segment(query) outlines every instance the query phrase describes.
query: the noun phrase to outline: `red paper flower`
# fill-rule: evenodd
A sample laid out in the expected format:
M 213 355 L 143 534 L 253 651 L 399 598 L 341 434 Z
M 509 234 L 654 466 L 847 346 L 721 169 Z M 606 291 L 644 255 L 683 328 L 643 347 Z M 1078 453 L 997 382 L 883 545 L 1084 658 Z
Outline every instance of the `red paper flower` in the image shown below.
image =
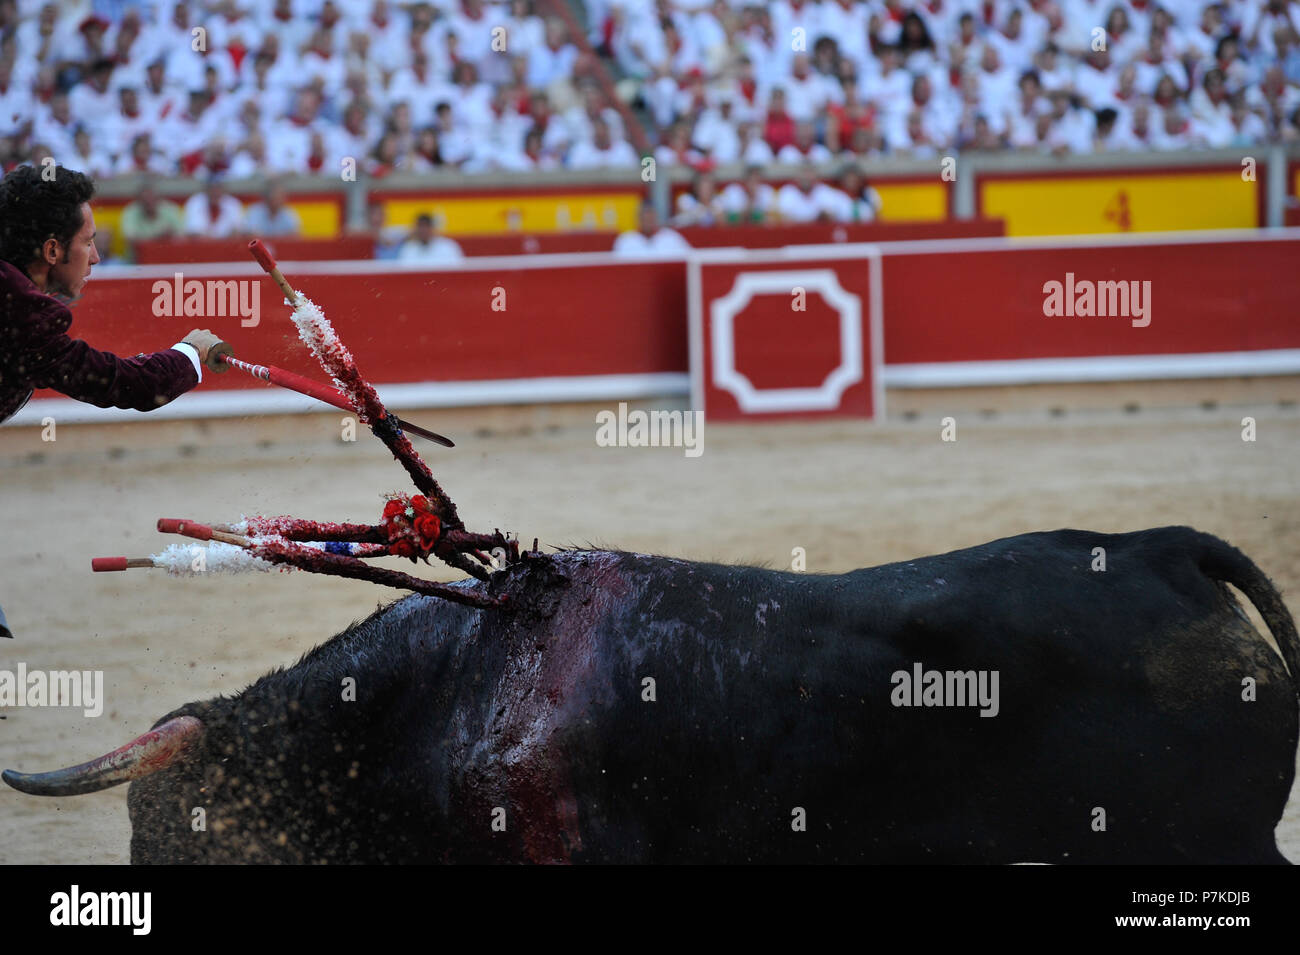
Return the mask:
M 405 502 L 398 499 L 390 499 L 384 507 L 383 516 L 386 520 L 390 520 L 402 514 L 406 507 Z
M 431 512 L 432 508 L 426 497 L 422 495 L 415 495 L 410 500 L 411 505 L 413 505 L 417 511 Z
M 415 530 L 430 547 L 438 539 L 440 532 L 440 521 L 438 517 L 432 514 L 421 514 L 414 521 Z
M 415 547 L 411 540 L 407 538 L 402 538 L 390 544 L 390 551 L 397 556 L 412 558 L 415 556 Z

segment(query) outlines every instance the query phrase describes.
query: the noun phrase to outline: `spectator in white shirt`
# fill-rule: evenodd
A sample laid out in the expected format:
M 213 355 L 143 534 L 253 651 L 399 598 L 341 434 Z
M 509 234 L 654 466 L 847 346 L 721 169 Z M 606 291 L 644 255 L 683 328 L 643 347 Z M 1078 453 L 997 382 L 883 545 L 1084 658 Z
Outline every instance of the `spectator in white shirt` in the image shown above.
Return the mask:
M 545 43 L 528 51 L 528 62 L 527 83 L 532 88 L 546 90 L 555 82 L 568 80 L 573 74 L 573 69 L 579 53 L 575 45 L 567 42 L 567 32 L 562 20 L 552 17 L 545 22 Z
M 288 205 L 286 192 L 282 182 L 272 180 L 266 188 L 263 201 L 252 205 L 245 214 L 245 230 L 250 234 L 257 236 L 298 236 L 302 230 L 301 220 L 297 212 Z
M 1018 74 L 1004 65 L 996 47 L 986 44 L 981 54 L 980 68 L 978 72 L 981 98 L 981 110 L 987 115 L 997 115 L 1009 103 L 1014 102 L 1017 89 Z
M 450 102 L 440 102 L 435 109 L 433 127 L 437 133 L 439 145 L 439 155 L 443 164 L 458 167 L 473 156 L 475 149 L 474 139 L 465 124 L 458 122 Z
M 900 67 L 900 53 L 893 47 L 886 47 L 880 53 L 880 71 L 878 76 L 870 76 L 864 72 L 859 83 L 863 101 L 876 103 L 883 114 L 890 115 L 901 112 L 906 112 L 913 82 L 912 75 Z
M 739 161 L 748 166 L 766 166 L 775 162 L 775 154 L 770 146 L 762 136 L 762 129 L 756 121 L 744 121 L 739 124 L 737 129 Z
M 462 261 L 464 257 L 460 246 L 454 241 L 444 236 L 438 235 L 433 216 L 427 213 L 422 213 L 417 217 L 414 234 L 400 247 L 397 257 L 399 261 L 422 265 L 450 264 Z
M 1239 94 L 1233 103 L 1232 110 L 1233 134 L 1228 145 L 1239 147 L 1265 141 L 1268 137 L 1268 125 L 1246 103 L 1243 95 Z
M 1125 68 L 1134 70 L 1134 84 L 1136 89 L 1145 95 L 1151 96 L 1161 77 L 1168 75 L 1179 89 L 1186 89 L 1189 85 L 1188 75 L 1182 63 L 1166 53 L 1166 45 L 1159 36 L 1153 34 L 1145 51 Z
M 504 19 L 508 49 L 511 54 L 528 56 L 533 50 L 541 47 L 546 41 L 546 30 L 544 22 L 534 12 L 532 0 L 510 0 L 510 15 Z
M 647 201 L 640 206 L 638 229 L 622 233 L 617 237 L 613 246 L 613 252 L 618 255 L 628 257 L 655 256 L 689 251 L 691 247 L 680 234 L 669 228 L 661 226 L 658 212 L 653 203 Z
M 1017 149 L 1031 149 L 1036 145 L 1038 117 L 1048 109 L 1037 72 L 1031 70 L 1025 72 L 1019 79 L 1019 95 L 1013 108 L 1008 107 L 1008 139 L 1011 146 Z
M 914 109 L 907 114 L 902 134 L 890 133 L 890 145 L 896 153 L 920 159 L 938 156 L 940 150 L 946 148 L 947 143 L 933 139 L 926 127 L 925 116 L 922 110 Z
M 783 223 L 801 224 L 818 221 L 825 222 L 834 221 L 843 203 L 837 191 L 816 179 L 814 166 L 805 163 L 800 169 L 796 180 L 781 187 L 776 195 L 776 209 Z
M 403 62 L 401 58 L 405 52 L 407 39 L 404 23 L 399 23 L 399 18 L 392 16 L 389 4 L 384 0 L 374 0 L 370 5 L 369 15 L 362 18 L 359 13 L 362 4 L 355 5 L 351 12 L 355 20 L 354 29 L 365 32 L 370 38 L 370 53 L 375 62 L 381 64 L 385 72 L 394 69 Z
M 1155 149 L 1173 151 L 1185 149 L 1194 144 L 1192 126 L 1181 105 L 1175 103 L 1158 112 L 1152 132 L 1152 141 Z
M 299 61 L 299 82 L 303 83 L 312 78 L 319 78 L 327 95 L 334 96 L 342 89 L 345 73 L 345 62 L 335 49 L 333 36 L 328 29 L 320 28 L 313 33 L 310 45 L 302 54 Z
M 1082 109 L 1077 106 L 1070 94 L 1062 90 L 1054 90 L 1049 93 L 1051 108 L 1052 134 L 1051 139 L 1052 151 L 1057 154 L 1071 153 L 1076 154 L 1087 154 L 1092 151 L 1095 126 L 1095 116 L 1086 109 Z
M 94 145 L 91 132 L 85 127 L 79 127 L 74 135 L 74 153 L 69 165 L 96 179 L 105 178 L 113 174 L 113 165 L 107 154 Z
M 496 161 L 502 168 L 518 171 L 547 170 L 561 168 L 558 160 L 544 149 L 542 132 L 534 127 L 525 136 L 523 149 L 517 153 L 504 153 L 496 157 Z
M 635 168 L 639 163 L 639 156 L 632 146 L 624 140 L 613 141 L 607 124 L 602 117 L 592 121 L 592 141 L 576 143 L 570 151 L 566 161 L 566 167 L 573 169 L 617 168 Z
M 1090 50 L 1075 76 L 1076 91 L 1084 105 L 1094 110 L 1116 105 L 1113 94 L 1116 87 L 1117 72 L 1111 68 L 1112 60 L 1110 53 L 1106 50 L 1094 51 Z
M 160 124 L 160 134 L 156 140 L 158 147 L 162 149 L 170 159 L 178 160 L 200 154 L 207 143 L 220 132 L 222 125 L 221 118 L 209 108 L 211 99 L 208 93 L 201 88 L 190 91 L 187 106 L 183 112 L 170 114 L 169 119 Z
M 839 206 L 835 218 L 841 222 L 858 224 L 872 222 L 877 218 L 882 207 L 882 201 L 878 192 L 867 183 L 861 170 L 852 164 L 842 170 L 839 177 Z
M 746 168 L 744 180 L 727 185 L 721 194 L 721 202 L 729 222 L 743 224 L 760 223 L 771 219 L 775 208 L 776 194 L 774 188 L 762 181 L 763 169 L 762 165 L 751 165 Z
M 693 178 L 691 189 L 678 197 L 676 214 L 673 219 L 673 225 L 681 227 L 698 226 L 713 226 L 723 221 L 724 213 L 714 177 L 710 171 L 697 171 Z
M 437 103 L 449 98 L 449 83 L 436 77 L 431 68 L 429 56 L 422 50 L 418 50 L 413 54 L 411 66 L 397 70 L 393 75 L 388 85 L 386 101 L 390 106 L 403 101 L 409 103 L 415 120 L 422 124 L 431 121 Z
M 491 6 L 491 12 L 485 11 L 483 0 L 461 0 L 451 4 L 444 19 L 435 24 L 434 33 L 444 30 L 455 37 L 455 57 L 474 65 L 477 73 L 490 83 L 502 79 L 508 74 L 508 60 L 500 54 L 507 51 L 493 50 L 493 30 L 506 21 L 494 2 Z
M 833 154 L 824 146 L 816 141 L 815 126 L 810 122 L 800 121 L 796 123 L 794 142 L 783 146 L 775 156 L 778 163 L 790 165 L 796 165 L 806 161 L 819 164 L 830 161 Z
M 117 161 L 114 171 L 116 175 L 125 175 L 143 173 L 151 173 L 168 174 L 174 170 L 174 164 L 170 162 L 159 152 L 153 148 L 151 134 L 143 131 L 135 136 L 128 151 L 122 154 Z
M 1063 89 L 1074 91 L 1075 71 L 1069 61 L 1061 55 L 1055 43 L 1050 42 L 1035 55 L 1035 65 L 1043 90 L 1048 91 Z
M 721 166 L 740 160 L 741 144 L 735 121 L 733 96 L 725 94 L 717 99 L 716 105 L 708 108 L 698 116 L 691 137 L 692 144 L 714 162 Z
M 25 127 L 31 120 L 34 114 L 30 84 L 24 82 L 18 77 L 13 59 L 0 56 L 0 132 L 7 134 Z
M 560 157 L 568 150 L 570 143 L 570 126 L 553 112 L 548 96 L 540 91 L 530 95 L 528 119 L 531 123 L 530 129 L 538 132 L 542 138 L 542 147 L 545 154 Z
M 1118 121 L 1119 114 L 1115 108 L 1107 107 L 1096 111 L 1095 130 L 1093 140 L 1093 152 L 1108 152 L 1123 151 L 1131 147 L 1131 141 L 1125 134 Z
M 33 140 L 43 143 L 56 155 L 68 155 L 74 150 L 73 139 L 77 125 L 70 111 L 68 94 L 56 91 L 51 97 L 48 106 L 38 106 L 33 127 Z
M 208 180 L 204 191 L 192 195 L 184 206 L 186 234 L 191 237 L 206 238 L 227 238 L 241 234 L 243 229 L 243 209 L 241 203 L 234 197 L 228 194 L 220 177 L 212 176 Z
M 1032 66 L 1034 50 L 1041 47 L 1043 37 L 1031 37 L 1025 28 L 1023 12 L 1018 6 L 1011 9 L 1001 30 L 990 33 L 989 43 L 997 47 L 1001 60 L 1018 75 Z
M 125 85 L 118 88 L 118 107 L 105 117 L 100 133 L 100 137 L 107 152 L 114 157 L 119 157 L 128 152 L 132 141 L 138 135 L 152 128 L 154 122 L 140 107 L 139 91 L 132 85 Z
M 689 124 L 684 120 L 676 123 L 668 129 L 664 137 L 664 142 L 653 151 L 656 165 L 666 168 L 677 166 L 694 166 L 703 162 L 706 156 L 691 146 Z
M 269 161 L 264 134 L 257 130 L 252 130 L 237 147 L 231 158 L 226 174 L 229 178 L 237 180 L 257 177 L 276 170 Z
M 836 41 L 843 55 L 860 63 L 870 57 L 868 42 L 868 23 L 871 12 L 866 4 L 853 0 L 828 0 L 823 3 L 819 34 L 830 37 Z M 928 15 L 929 11 L 922 8 L 923 15 Z
M 786 78 L 782 87 L 785 91 L 787 112 L 797 121 L 813 121 L 831 99 L 839 98 L 838 86 L 823 76 L 811 70 L 808 56 L 801 53 L 794 57 L 791 75 Z
M 118 97 L 110 86 L 114 65 L 112 59 L 101 59 L 96 61 L 91 69 L 88 79 L 74 86 L 68 94 L 69 109 L 80 125 L 86 125 L 97 138 L 104 132 L 103 125 L 118 109 Z
M 584 81 L 581 85 L 581 101 L 565 112 L 562 120 L 568 125 L 571 142 L 591 141 L 593 134 L 592 123 L 598 118 L 603 119 L 609 128 L 611 140 L 618 141 L 626 138 L 624 125 L 621 117 L 616 109 L 606 104 L 605 97 L 596 83 Z
M 259 31 L 263 36 L 278 35 L 282 38 L 284 49 L 299 49 L 308 42 L 312 25 L 296 8 L 304 5 L 294 0 L 274 0 L 274 4 L 259 3 L 253 4 L 251 12 L 258 22 Z
M 1123 5 L 1117 4 L 1108 11 L 1105 25 L 1106 31 L 1105 44 L 1113 62 L 1121 64 L 1129 62 L 1138 55 L 1144 46 L 1144 40 L 1150 32 L 1141 33 L 1131 25 L 1129 10 Z
M 300 167 L 310 150 L 311 132 L 320 128 L 323 123 L 320 113 L 323 101 L 322 95 L 313 87 L 304 86 L 297 95 L 292 113 L 271 123 L 267 132 L 267 139 L 271 150 L 288 169 Z

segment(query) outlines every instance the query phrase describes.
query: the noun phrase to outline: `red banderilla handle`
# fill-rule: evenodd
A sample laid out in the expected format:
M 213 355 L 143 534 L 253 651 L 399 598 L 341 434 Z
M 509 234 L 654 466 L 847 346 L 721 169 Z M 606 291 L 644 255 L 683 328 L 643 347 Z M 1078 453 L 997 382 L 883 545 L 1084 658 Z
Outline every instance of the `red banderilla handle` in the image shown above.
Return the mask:
M 264 381 L 311 397 L 351 413 L 356 413 L 346 395 L 331 386 L 326 386 L 294 373 L 273 366 L 257 365 L 242 361 L 229 354 L 220 354 L 218 360 L 244 371 Z M 412 424 L 394 415 L 398 427 L 436 442 L 446 447 L 455 447 L 454 442 L 444 436 Z

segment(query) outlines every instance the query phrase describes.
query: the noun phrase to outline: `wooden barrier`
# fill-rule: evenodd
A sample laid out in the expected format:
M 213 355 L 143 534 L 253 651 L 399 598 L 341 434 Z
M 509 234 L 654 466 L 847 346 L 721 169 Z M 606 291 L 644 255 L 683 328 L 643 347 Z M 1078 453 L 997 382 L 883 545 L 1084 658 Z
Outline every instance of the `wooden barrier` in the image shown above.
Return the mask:
M 450 271 L 368 261 L 287 262 L 294 285 L 322 306 L 373 382 L 406 392 L 393 406 L 616 399 L 621 395 L 684 392 L 688 369 L 701 374 L 703 355 L 688 361 L 688 302 L 697 319 L 729 296 L 734 371 L 761 388 L 817 388 L 843 355 L 845 301 L 862 326 L 849 336 L 869 349 L 855 369 L 883 361 L 882 380 L 888 388 L 1297 373 L 1300 369 L 1300 326 L 1293 313 L 1300 296 L 1300 229 L 1022 242 L 998 237 L 765 250 L 699 250 L 683 258 L 625 260 L 606 253 L 469 259 Z M 165 348 L 195 327 L 207 327 L 233 344 L 237 355 L 311 376 L 319 375 L 295 333 L 279 290 L 250 263 L 97 269 L 75 311 L 71 334 L 122 355 Z M 209 375 L 199 390 L 155 414 L 177 416 L 281 410 L 262 385 L 242 375 Z M 879 408 L 876 392 L 846 387 L 855 415 Z M 59 413 L 101 421 L 102 411 L 70 402 L 57 402 Z M 769 300 L 751 315 L 737 290 L 745 283 Z M 16 421 L 33 419 L 56 393 L 43 390 Z M 190 304 L 190 282 L 223 295 L 197 295 Z M 781 271 L 780 287 L 751 275 Z M 878 348 L 871 345 L 873 326 L 883 334 Z M 235 299 L 255 309 L 235 311 Z

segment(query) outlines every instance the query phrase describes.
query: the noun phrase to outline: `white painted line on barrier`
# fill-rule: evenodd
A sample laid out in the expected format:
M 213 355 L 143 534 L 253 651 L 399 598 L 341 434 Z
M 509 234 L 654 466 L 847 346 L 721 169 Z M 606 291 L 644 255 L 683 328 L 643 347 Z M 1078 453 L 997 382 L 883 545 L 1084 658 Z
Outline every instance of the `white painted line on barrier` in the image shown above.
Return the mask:
M 329 260 L 287 261 L 279 263 L 285 275 L 386 275 L 407 273 L 436 275 L 447 272 L 553 269 L 586 266 L 611 266 L 683 261 L 689 256 L 698 256 L 703 263 L 744 261 L 754 262 L 818 259 L 868 258 L 874 249 L 883 255 L 919 254 L 1148 245 L 1227 244 L 1300 240 L 1300 228 L 1277 228 L 1130 233 L 1060 236 L 948 238 L 785 246 L 767 249 L 748 249 L 733 247 L 695 249 L 690 252 L 630 258 L 610 252 L 556 253 L 469 257 L 445 269 L 431 269 L 419 263 L 405 264 L 387 260 Z M 140 266 L 108 265 L 97 267 L 95 276 L 103 280 L 148 279 L 171 279 L 178 271 L 195 278 L 237 275 L 262 276 L 262 270 L 253 262 L 234 261 L 223 263 L 183 263 Z
M 1173 355 L 884 365 L 877 376 L 882 388 L 931 388 L 1218 377 L 1247 377 L 1300 374 L 1300 349 L 1189 355 Z M 467 407 L 503 404 L 621 400 L 691 396 L 691 378 L 687 373 L 644 374 L 474 382 L 391 384 L 377 386 L 388 407 L 395 411 L 413 408 Z M 40 426 L 43 417 L 50 416 L 61 424 L 131 422 L 250 416 L 289 413 L 328 413 L 330 407 L 303 396 L 277 390 L 252 389 L 224 392 L 190 393 L 152 412 L 98 408 L 66 398 L 35 399 L 0 427 Z M 699 399 L 691 398 L 694 409 L 700 410 Z
M 1113 381 L 1284 375 L 1300 373 L 1300 349 L 1173 355 L 1117 356 L 1059 359 L 1027 359 L 999 361 L 949 362 L 886 365 L 883 374 L 885 385 L 891 388 L 933 388 L 1050 383 L 1080 383 Z
M 660 373 L 462 382 L 436 382 L 377 385 L 377 390 L 388 409 L 470 407 L 490 405 L 630 400 L 681 396 L 690 393 L 687 373 Z M 38 426 L 46 415 L 61 423 L 93 423 L 249 416 L 286 413 L 330 412 L 329 406 L 297 394 L 270 388 L 215 392 L 191 392 L 149 413 L 119 409 L 102 409 L 66 398 L 36 399 L 4 423 L 10 426 Z M 334 408 L 334 414 L 348 414 Z
M 704 419 L 707 423 L 705 387 L 702 288 L 702 273 L 699 258 L 693 255 L 687 259 L 687 286 L 689 378 L 691 408 L 704 414 Z
M 871 353 L 872 398 L 873 418 L 880 421 L 886 418 L 886 396 L 884 376 L 885 361 L 884 356 L 883 273 L 883 258 L 878 250 L 869 255 L 868 321 L 869 329 L 869 345 Z
M 684 261 L 686 253 L 647 254 L 631 257 L 610 252 L 586 252 L 582 253 L 556 253 L 469 257 L 441 269 L 417 262 L 406 264 L 389 260 L 314 260 L 277 262 L 285 276 L 427 274 L 433 276 L 449 273 L 487 271 L 549 270 L 587 266 L 622 266 Z M 250 260 L 246 263 L 241 261 L 185 263 L 146 265 L 108 265 L 96 267 L 95 277 L 105 280 L 172 280 L 177 272 L 183 273 L 187 279 L 238 275 L 265 276 L 260 266 Z
M 1300 228 L 1248 230 L 1214 230 L 1105 234 L 1074 236 L 989 237 L 947 238 L 789 246 L 767 249 L 700 249 L 693 252 L 705 264 L 721 264 L 783 262 L 802 260 L 868 258 L 874 249 L 884 256 L 895 255 L 1015 251 L 1047 249 L 1099 248 L 1119 246 L 1149 246 L 1199 244 L 1222 244 L 1300 241 Z

